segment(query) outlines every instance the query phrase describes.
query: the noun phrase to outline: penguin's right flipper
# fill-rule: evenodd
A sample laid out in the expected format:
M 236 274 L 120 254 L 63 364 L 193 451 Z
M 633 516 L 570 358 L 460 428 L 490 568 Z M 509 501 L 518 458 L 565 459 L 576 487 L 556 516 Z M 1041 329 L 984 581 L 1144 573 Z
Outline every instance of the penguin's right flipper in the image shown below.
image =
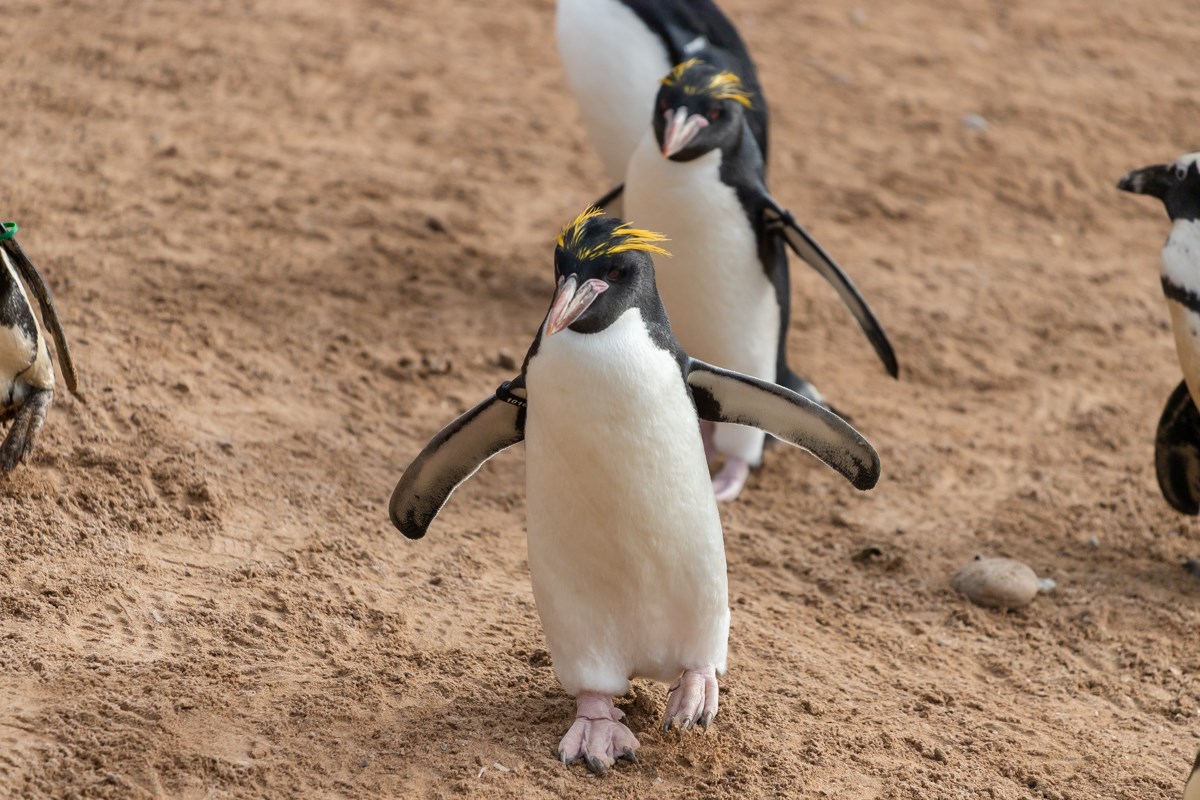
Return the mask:
M 838 415 L 786 388 L 736 372 L 719 368 L 695 359 L 689 359 L 687 379 L 700 419 L 751 426 L 768 432 L 777 438 L 806 450 L 838 472 L 860 490 L 870 489 L 877 483 L 880 473 L 880 461 L 877 453 L 870 443 Z
M 765 196 L 764 212 L 768 225 L 778 230 L 793 251 L 813 268 L 832 286 L 866 335 L 883 363 L 888 373 L 894 378 L 898 377 L 899 371 L 898 361 L 893 348 L 882 326 L 854 283 L 845 272 L 795 219 L 791 213 L 780 206 L 769 196 Z
M 1181 382 L 1168 399 L 1158 425 L 1155 444 L 1155 467 L 1160 490 L 1169 504 L 1179 512 L 1190 515 L 1200 514 L 1200 415 L 1185 383 Z
M 605 212 L 606 216 L 622 217 L 623 213 L 623 202 L 622 198 L 624 190 L 624 183 L 620 183 L 611 189 L 604 195 L 593 203 L 593 207 L 600 209 Z
M 67 343 L 65 333 L 60 322 L 50 289 L 14 239 L 10 239 L 0 242 L 0 247 L 16 269 L 39 303 L 42 314 L 42 319 L 54 340 L 59 360 L 59 365 L 68 388 L 73 394 L 77 394 L 77 375 Z
M 465 413 L 433 437 L 404 473 L 394 490 L 390 500 L 389 511 L 392 522 L 409 539 L 421 538 L 455 489 L 478 470 L 483 463 L 499 452 L 523 440 L 525 415 L 524 388 L 520 378 L 510 384 L 504 384 L 496 394 Z M 511 392 L 520 389 L 521 396 Z

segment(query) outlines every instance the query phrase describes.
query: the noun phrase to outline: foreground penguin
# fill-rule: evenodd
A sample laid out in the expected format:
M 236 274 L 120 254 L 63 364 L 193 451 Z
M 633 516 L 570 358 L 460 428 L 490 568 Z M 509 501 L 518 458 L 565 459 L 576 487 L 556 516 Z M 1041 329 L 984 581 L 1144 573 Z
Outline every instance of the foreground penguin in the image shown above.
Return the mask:
M 762 151 L 750 130 L 748 113 L 756 99 L 736 74 L 693 58 L 676 66 L 661 82 L 651 120 L 646 120 L 644 135 L 627 168 L 624 205 L 630 216 L 673 240 L 673 259 L 656 259 L 658 285 L 680 343 L 695 357 L 780 384 L 820 402 L 821 397 L 810 384 L 790 371 L 785 350 L 790 308 L 787 245 L 831 283 L 867 335 L 890 375 L 898 376 L 897 358 L 879 322 L 848 276 L 767 192 Z M 751 468 L 761 463 L 764 436 L 761 431 L 720 424 L 705 434 L 709 451 L 725 456 L 725 465 L 713 480 L 718 500 L 732 500 L 741 491 Z
M 761 99 L 747 113 L 748 122 L 765 158 L 767 147 L 768 116 L 753 63 L 736 29 L 711 0 L 557 0 L 556 31 L 559 52 L 569 86 L 578 103 L 588 134 L 615 186 L 598 204 L 620 215 L 620 196 L 628 162 L 641 139 L 658 90 L 659 79 L 675 64 L 697 56 L 742 76 L 744 84 Z
M 1172 163 L 1148 167 L 1126 175 L 1117 186 L 1124 191 L 1153 196 L 1162 201 L 1172 222 L 1172 228 L 1162 252 L 1162 285 L 1171 317 L 1177 353 L 1184 379 L 1170 396 L 1158 424 L 1155 449 L 1156 476 L 1164 497 L 1179 513 L 1200 515 L 1200 415 L 1196 403 L 1200 395 L 1200 164 L 1200 152 L 1183 156 Z
M 421 538 L 454 489 L 494 454 L 524 439 L 526 447 L 528 555 L 535 599 L 559 681 L 577 701 L 577 716 L 558 748 L 566 764 L 582 759 L 594 771 L 604 770 L 639 747 L 612 698 L 627 693 L 631 676 L 671 683 L 663 727 L 708 726 L 718 709 L 717 676 L 725 672 L 729 614 L 722 530 L 699 432 L 698 419 L 752 425 L 811 452 L 862 491 L 876 485 L 879 460 L 871 445 L 834 413 L 783 388 L 690 358 L 676 342 L 656 288 L 651 253 L 661 253 L 661 236 L 631 227 L 592 208 L 562 231 L 555 252 L 556 293 L 518 376 L 436 435 L 404 473 L 390 500 L 391 521 L 410 539 Z
M 34 441 L 43 424 L 54 395 L 55 377 L 43 330 L 37 320 L 22 282 L 27 286 L 39 303 L 44 323 L 54 338 L 62 372 L 70 392 L 76 393 L 77 384 L 75 371 L 49 288 L 13 238 L 18 225 L 8 222 L 0 230 L 0 304 L 0 422 L 12 422 L 0 449 L 0 472 L 9 472 L 32 451 Z

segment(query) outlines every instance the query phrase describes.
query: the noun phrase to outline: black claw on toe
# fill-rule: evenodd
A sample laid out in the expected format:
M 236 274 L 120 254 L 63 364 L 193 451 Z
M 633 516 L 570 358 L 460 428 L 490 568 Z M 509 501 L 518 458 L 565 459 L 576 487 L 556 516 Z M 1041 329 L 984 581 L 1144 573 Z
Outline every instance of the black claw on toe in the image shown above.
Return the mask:
M 637 763 L 638 760 L 635 752 L 632 748 L 626 747 L 620 757 L 633 763 Z
M 588 769 L 595 774 L 602 774 L 607 770 L 607 766 L 597 757 L 587 757 L 586 762 Z
M 714 716 L 710 713 L 704 713 L 698 718 L 697 724 L 703 729 L 707 731 Z
M 672 719 L 669 718 L 664 721 L 662 728 L 663 732 L 666 733 L 672 729 L 673 723 Z
M 560 750 L 557 754 L 560 761 L 566 766 L 570 766 L 577 762 L 579 758 L 569 758 L 565 752 Z

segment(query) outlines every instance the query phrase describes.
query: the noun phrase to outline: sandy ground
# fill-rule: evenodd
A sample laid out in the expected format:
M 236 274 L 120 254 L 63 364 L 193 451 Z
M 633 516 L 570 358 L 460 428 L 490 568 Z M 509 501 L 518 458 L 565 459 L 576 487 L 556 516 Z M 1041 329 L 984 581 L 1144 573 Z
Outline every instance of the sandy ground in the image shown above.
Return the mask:
M 1178 564 L 1200 550 L 1197 525 L 1171 512 L 1154 486 L 1151 456 L 1155 420 L 1178 375 L 1156 273 L 1167 221 L 1158 206 L 1114 191 L 1123 172 L 1197 148 L 1199 30 L 1186 3 L 1073 0 L 856 0 L 855 4 L 725 0 L 753 51 L 774 110 L 772 188 L 850 270 L 888 326 L 903 364 L 903 382 L 891 382 L 828 287 L 795 265 L 793 359 L 880 449 L 885 478 L 864 496 L 799 451 L 775 449 L 738 504 L 724 508 L 733 612 L 730 665 L 716 727 L 681 740 L 656 732 L 666 689 L 641 682 L 623 704 L 642 743 L 641 762 L 598 779 L 552 758 L 574 706 L 555 683 L 534 608 L 524 550 L 524 454 L 504 453 L 455 497 L 425 541 L 407 542 L 388 525 L 385 502 L 402 468 L 436 430 L 512 374 L 499 363 L 523 353 L 549 301 L 553 234 L 605 185 L 566 88 L 552 43 L 553 1 L 210 0 L 176 3 L 9 0 L 3 14 L 0 214 L 21 221 L 20 241 L 54 286 L 87 395 L 57 400 L 33 463 L 0 482 L 0 787 L 16 797 L 500 797 L 1175 798 L 1200 741 L 1200 586 Z M 975 553 L 1021 558 L 1059 586 L 1018 614 L 975 609 L 948 588 L 948 576 Z M 966 114 L 983 115 L 987 131 L 964 128 Z

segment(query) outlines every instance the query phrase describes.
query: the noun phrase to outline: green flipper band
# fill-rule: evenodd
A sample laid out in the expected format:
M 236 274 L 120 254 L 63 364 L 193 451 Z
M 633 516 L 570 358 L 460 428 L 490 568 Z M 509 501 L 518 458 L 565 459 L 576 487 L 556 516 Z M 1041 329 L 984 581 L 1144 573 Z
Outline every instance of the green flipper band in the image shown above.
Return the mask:
M 0 241 L 11 239 L 18 232 L 18 224 L 14 221 L 0 223 Z

